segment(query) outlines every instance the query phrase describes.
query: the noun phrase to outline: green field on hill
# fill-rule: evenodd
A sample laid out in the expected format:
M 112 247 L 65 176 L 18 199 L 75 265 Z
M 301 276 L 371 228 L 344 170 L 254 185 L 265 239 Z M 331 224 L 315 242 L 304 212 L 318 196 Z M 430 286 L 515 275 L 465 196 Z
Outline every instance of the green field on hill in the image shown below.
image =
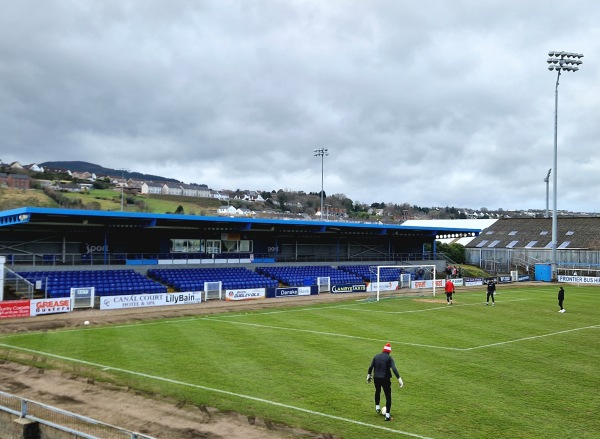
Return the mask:
M 198 405 L 206 405 L 349 439 L 370 438 L 492 438 L 531 439 L 596 438 L 600 429 L 599 367 L 600 359 L 600 287 L 567 285 L 566 314 L 558 313 L 555 284 L 531 286 L 499 285 L 495 306 L 484 306 L 485 294 L 483 287 L 458 292 L 453 306 L 446 306 L 443 296 L 387 299 L 378 302 L 354 300 L 350 294 L 344 302 L 246 312 L 234 312 L 115 326 L 89 326 L 73 329 L 0 336 L 0 346 L 6 359 L 16 358 L 48 367 L 55 367 Z M 374 412 L 373 385 L 366 383 L 366 372 L 372 358 L 388 341 L 406 387 L 393 386 L 393 422 L 386 422 Z
M 217 209 L 222 203 L 217 199 L 176 196 L 154 195 L 133 195 L 123 194 L 123 203 L 120 190 L 106 190 L 94 189 L 87 193 L 60 193 L 64 198 L 71 201 L 79 200 L 80 204 L 76 207 L 93 210 L 112 211 L 120 211 L 122 203 L 124 212 L 175 213 L 181 206 L 185 215 L 202 215 L 213 216 L 217 214 Z M 58 203 L 50 198 L 41 190 L 30 189 L 26 191 L 9 188 L 0 188 L 0 211 L 22 207 L 61 207 Z

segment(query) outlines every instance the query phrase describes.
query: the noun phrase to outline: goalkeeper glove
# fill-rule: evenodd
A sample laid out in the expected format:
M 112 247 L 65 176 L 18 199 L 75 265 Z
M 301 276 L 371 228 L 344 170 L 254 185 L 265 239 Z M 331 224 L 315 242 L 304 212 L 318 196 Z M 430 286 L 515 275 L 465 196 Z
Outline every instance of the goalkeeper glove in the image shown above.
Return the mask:
M 403 386 L 403 381 L 401 377 L 399 377 L 398 380 L 399 387 L 402 388 Z
M 372 378 L 370 374 L 367 374 L 367 383 L 370 383 Z

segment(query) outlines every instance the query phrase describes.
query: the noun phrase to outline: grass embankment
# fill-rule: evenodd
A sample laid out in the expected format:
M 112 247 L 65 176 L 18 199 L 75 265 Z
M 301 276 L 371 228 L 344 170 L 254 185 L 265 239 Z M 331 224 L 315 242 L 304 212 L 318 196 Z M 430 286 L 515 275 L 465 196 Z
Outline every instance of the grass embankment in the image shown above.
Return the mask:
M 181 207 L 185 215 L 216 215 L 217 209 L 222 203 L 218 200 L 207 198 L 186 197 L 182 196 L 150 195 L 137 195 L 123 194 L 123 199 L 120 191 L 95 189 L 85 193 L 61 193 L 62 197 L 72 202 L 78 201 L 77 208 L 107 211 L 120 211 L 123 204 L 123 212 L 174 213 Z M 26 191 L 10 188 L 0 188 L 0 210 L 6 210 L 21 207 L 59 207 L 59 203 L 49 197 L 41 190 L 30 189 Z

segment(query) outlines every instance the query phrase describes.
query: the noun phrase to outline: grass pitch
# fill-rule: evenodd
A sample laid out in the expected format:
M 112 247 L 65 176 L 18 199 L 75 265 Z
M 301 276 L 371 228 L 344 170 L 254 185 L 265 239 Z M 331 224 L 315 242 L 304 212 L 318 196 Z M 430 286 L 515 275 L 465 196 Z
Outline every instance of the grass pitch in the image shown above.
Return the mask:
M 447 306 L 439 293 L 436 298 L 402 298 L 369 302 L 355 301 L 350 294 L 347 301 L 320 305 L 176 319 L 117 326 L 91 326 L 80 329 L 0 336 L 0 346 L 9 358 L 24 353 L 53 367 L 59 367 L 151 392 L 163 394 L 198 405 L 203 404 L 346 438 L 536 438 L 597 438 L 600 431 L 600 373 L 600 287 L 566 285 L 565 314 L 558 313 L 557 286 L 541 284 L 537 286 L 499 285 L 495 306 L 485 306 L 484 286 L 456 293 L 453 306 Z M 366 383 L 366 372 L 372 358 L 389 341 L 393 348 L 392 354 L 406 385 L 402 390 L 393 385 L 392 423 L 374 413 L 373 386 Z

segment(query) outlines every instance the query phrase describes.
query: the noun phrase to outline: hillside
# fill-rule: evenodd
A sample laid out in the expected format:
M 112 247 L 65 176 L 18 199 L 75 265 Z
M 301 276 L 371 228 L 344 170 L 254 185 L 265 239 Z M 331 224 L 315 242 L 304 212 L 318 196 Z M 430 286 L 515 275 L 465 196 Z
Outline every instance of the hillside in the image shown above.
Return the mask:
M 124 171 L 117 169 L 106 168 L 100 165 L 82 161 L 49 161 L 38 164 L 46 169 L 57 169 L 68 170 L 72 172 L 87 172 L 96 174 L 98 176 L 120 176 L 122 175 L 126 178 L 131 178 L 139 180 L 146 180 L 170 182 L 178 182 L 178 180 L 155 175 L 147 174 L 136 172 Z
M 41 189 L 31 189 L 27 191 L 10 188 L 0 188 L 0 210 L 7 210 L 22 207 L 49 207 L 53 208 L 62 207 L 78 209 L 112 211 L 119 211 L 121 207 L 121 192 L 117 190 L 92 190 L 88 193 L 61 193 L 60 203 L 50 197 Z M 195 215 L 212 216 L 217 214 L 217 209 L 221 204 L 219 200 L 208 198 L 156 195 L 130 195 L 126 194 L 123 198 L 123 211 L 130 212 L 165 213 L 179 213 Z
M 342 194 L 330 195 L 325 194 L 326 218 L 349 218 L 362 221 L 401 222 L 407 219 L 482 219 L 508 217 L 544 217 L 544 211 L 531 209 L 524 211 L 507 211 L 500 209 L 492 211 L 482 207 L 479 211 L 452 207 L 427 207 L 407 204 L 366 203 L 356 203 Z M 180 183 L 178 180 L 161 176 L 108 168 L 93 163 L 82 161 L 49 161 L 37 164 L 43 167 L 45 172 L 36 172 L 21 168 L 12 169 L 0 162 L 0 171 L 7 173 L 28 173 L 33 179 L 48 180 L 72 180 L 64 171 L 93 173 L 98 177 L 124 178 L 145 181 Z M 267 210 L 274 214 L 306 215 L 310 217 L 319 217 L 319 193 L 307 193 L 303 191 L 283 190 L 260 193 L 261 197 L 269 202 L 262 207 L 239 200 L 244 197 L 244 191 L 238 190 L 234 191 L 224 189 L 224 194 L 230 196 L 230 204 L 237 208 L 248 208 L 252 210 Z M 65 201 L 54 195 L 53 200 L 43 196 L 39 199 L 22 198 L 22 194 L 0 200 L 0 210 L 23 206 L 47 206 L 97 210 L 121 210 L 120 191 L 111 196 L 112 200 L 108 203 L 104 195 L 96 196 L 96 201 L 88 195 L 64 194 Z M 190 203 L 181 205 L 186 213 L 210 210 L 216 212 L 217 207 L 222 203 L 212 199 L 212 203 L 206 203 L 206 199 L 193 198 L 177 201 L 171 196 L 163 203 L 148 202 L 153 196 L 143 196 L 127 195 L 127 201 L 123 210 L 160 213 L 177 211 L 180 203 Z M 94 186 L 114 190 L 114 182 L 108 184 L 101 178 L 101 183 Z M 559 212 L 560 215 L 576 215 L 570 212 Z M 577 216 L 588 216 L 585 212 Z
M 23 207 L 58 207 L 57 203 L 40 190 L 31 190 L 25 191 L 17 189 L 0 187 L 0 210 L 8 210 Z

